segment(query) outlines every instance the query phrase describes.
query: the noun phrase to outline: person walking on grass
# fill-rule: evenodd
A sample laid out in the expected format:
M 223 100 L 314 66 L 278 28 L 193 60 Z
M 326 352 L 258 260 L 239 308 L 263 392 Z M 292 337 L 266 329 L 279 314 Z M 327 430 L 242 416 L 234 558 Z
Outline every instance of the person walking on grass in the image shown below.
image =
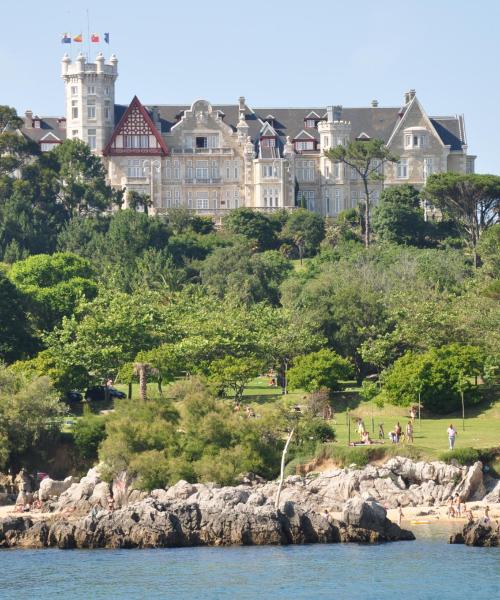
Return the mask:
M 449 442 L 449 450 L 453 450 L 454 449 L 455 441 L 457 435 L 457 431 L 455 429 L 452 424 L 450 424 L 448 430 L 447 430 Z

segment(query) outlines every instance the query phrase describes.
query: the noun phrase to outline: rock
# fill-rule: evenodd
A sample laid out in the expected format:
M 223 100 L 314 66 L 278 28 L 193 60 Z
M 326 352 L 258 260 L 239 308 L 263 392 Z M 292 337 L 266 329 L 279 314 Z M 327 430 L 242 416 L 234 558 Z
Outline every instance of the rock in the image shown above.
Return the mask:
M 186 499 L 190 496 L 196 493 L 196 487 L 184 480 L 180 480 L 173 486 L 168 489 L 167 494 L 168 498 L 174 500 L 181 500 Z
M 491 503 L 500 503 L 500 480 L 496 481 L 495 479 L 490 482 L 490 486 L 487 494 L 484 498 L 485 501 Z
M 78 482 L 78 480 L 72 477 L 68 477 L 63 481 L 54 480 L 49 477 L 46 477 L 40 482 L 39 495 L 40 500 L 44 501 L 48 500 L 53 497 L 58 497 L 64 492 L 71 487 L 72 484 Z
M 459 494 L 463 501 L 477 500 L 483 498 L 486 492 L 483 480 L 483 464 L 478 460 L 473 466 L 469 468 L 463 480 L 459 484 L 454 491 L 454 493 Z
M 499 526 L 490 522 L 486 522 L 483 518 L 466 524 L 461 532 L 456 533 L 450 536 L 449 544 L 465 544 L 471 546 L 495 547 L 500 545 L 500 533 Z

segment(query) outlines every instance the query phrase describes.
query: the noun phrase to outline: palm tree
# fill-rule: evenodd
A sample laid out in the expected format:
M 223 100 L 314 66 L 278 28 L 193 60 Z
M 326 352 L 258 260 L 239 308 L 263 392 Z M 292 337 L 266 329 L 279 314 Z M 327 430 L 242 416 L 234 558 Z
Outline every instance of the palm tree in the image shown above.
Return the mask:
M 145 362 L 135 362 L 133 366 L 134 368 L 134 372 L 139 378 L 139 394 L 142 401 L 147 401 L 147 375 L 153 375 L 157 376 L 159 373 L 158 369 L 157 369 L 150 364 Z

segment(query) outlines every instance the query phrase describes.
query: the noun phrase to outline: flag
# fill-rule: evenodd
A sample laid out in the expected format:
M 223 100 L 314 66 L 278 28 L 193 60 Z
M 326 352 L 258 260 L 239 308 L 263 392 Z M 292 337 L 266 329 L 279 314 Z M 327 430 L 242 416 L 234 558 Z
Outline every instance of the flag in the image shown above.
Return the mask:
M 79 34 L 73 37 L 73 41 L 79 43 L 83 42 L 83 35 L 81 34 Z
M 91 36 L 91 42 L 95 43 L 99 43 L 100 41 L 100 39 L 99 34 L 95 33 L 92 33 Z
M 61 40 L 61 43 L 67 44 L 71 43 L 71 37 L 68 33 L 64 33 Z
M 104 33 L 104 42 L 108 44 L 110 43 L 110 34 L 108 33 Z

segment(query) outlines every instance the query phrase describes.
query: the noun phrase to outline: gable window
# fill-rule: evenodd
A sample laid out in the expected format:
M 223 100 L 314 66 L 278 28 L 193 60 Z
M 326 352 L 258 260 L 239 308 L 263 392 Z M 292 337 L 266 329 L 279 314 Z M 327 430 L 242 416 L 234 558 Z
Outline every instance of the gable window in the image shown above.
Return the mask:
M 149 135 L 123 135 L 123 143 L 125 148 L 129 148 L 133 149 L 140 148 L 149 148 Z
M 72 117 L 73 119 L 77 119 L 78 117 L 78 101 L 76 100 L 72 100 Z
M 141 161 L 138 159 L 129 159 L 127 165 L 127 178 L 139 178 L 143 177 L 143 169 L 141 165 Z
M 88 143 L 89 146 L 91 150 L 95 150 L 96 148 L 96 129 L 88 129 L 87 139 Z
M 397 163 L 397 178 L 400 179 L 404 179 L 408 178 L 408 159 L 404 158 L 401 158 Z
M 207 148 L 208 146 L 208 141 L 207 137 L 203 136 L 200 136 L 196 137 L 196 148 Z

